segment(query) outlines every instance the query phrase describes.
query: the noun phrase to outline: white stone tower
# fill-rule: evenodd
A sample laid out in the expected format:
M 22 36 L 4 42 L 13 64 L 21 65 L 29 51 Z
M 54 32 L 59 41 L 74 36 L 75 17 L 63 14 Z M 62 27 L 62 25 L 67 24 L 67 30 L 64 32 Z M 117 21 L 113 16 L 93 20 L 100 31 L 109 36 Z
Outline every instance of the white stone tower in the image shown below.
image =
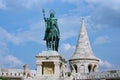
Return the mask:
M 85 24 L 84 19 L 82 19 L 81 30 L 79 34 L 79 35 L 75 51 L 70 60 L 69 61 L 72 73 L 79 73 L 80 75 L 83 74 L 87 74 L 91 72 L 98 72 L 98 65 L 99 59 L 94 56 L 91 46 L 89 40 L 87 33 Z

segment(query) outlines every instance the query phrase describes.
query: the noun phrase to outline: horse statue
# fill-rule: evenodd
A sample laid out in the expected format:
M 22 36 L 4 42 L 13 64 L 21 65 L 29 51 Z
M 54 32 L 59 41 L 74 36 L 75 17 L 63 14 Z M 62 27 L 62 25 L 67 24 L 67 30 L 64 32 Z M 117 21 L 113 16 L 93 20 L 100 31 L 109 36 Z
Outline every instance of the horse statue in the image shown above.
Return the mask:
M 44 40 L 46 41 L 46 45 L 48 50 L 53 50 L 58 51 L 59 42 L 60 36 L 59 28 L 58 27 L 57 23 L 57 19 L 54 18 L 54 11 L 52 10 L 50 10 L 50 17 L 48 18 L 45 17 L 45 12 L 43 9 L 43 14 L 46 28 L 45 33 Z

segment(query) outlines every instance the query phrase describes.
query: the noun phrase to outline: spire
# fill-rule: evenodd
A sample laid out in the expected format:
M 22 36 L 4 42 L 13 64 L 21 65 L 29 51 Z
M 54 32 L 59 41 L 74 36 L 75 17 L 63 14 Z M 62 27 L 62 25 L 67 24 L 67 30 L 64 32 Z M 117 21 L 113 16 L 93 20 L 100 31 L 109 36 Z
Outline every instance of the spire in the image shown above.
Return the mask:
M 83 17 L 82 19 L 81 30 L 79 34 L 78 41 L 77 42 L 76 49 L 72 57 L 72 59 L 76 59 L 85 58 L 96 58 L 93 53 L 89 40 L 87 33 L 85 24 L 84 19 Z

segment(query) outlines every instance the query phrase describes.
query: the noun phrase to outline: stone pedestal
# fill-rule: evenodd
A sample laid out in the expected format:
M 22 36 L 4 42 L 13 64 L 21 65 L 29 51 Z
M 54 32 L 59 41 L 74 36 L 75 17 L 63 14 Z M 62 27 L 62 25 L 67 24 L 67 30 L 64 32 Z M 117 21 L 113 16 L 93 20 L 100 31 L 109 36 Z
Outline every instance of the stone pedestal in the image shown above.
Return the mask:
M 36 80 L 46 80 L 48 78 L 50 80 L 57 80 L 62 77 L 62 76 L 65 72 L 62 71 L 62 69 L 63 71 L 62 66 L 66 66 L 67 63 L 65 59 L 56 51 L 50 51 L 52 50 L 48 51 L 42 51 L 42 53 L 39 53 L 36 57 L 36 64 L 37 68 L 36 75 Z

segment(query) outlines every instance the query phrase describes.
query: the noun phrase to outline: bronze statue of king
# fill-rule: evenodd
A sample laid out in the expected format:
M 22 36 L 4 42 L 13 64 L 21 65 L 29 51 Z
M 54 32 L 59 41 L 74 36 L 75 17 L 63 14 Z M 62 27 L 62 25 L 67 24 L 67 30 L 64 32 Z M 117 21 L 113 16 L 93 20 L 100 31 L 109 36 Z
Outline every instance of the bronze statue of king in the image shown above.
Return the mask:
M 46 42 L 46 46 L 48 50 L 53 50 L 58 51 L 59 44 L 60 34 L 57 22 L 57 19 L 55 18 L 55 14 L 54 10 L 50 9 L 52 10 L 49 11 L 50 17 L 46 18 L 45 15 L 45 10 L 44 9 L 42 10 L 45 23 L 46 30 L 45 31 L 44 39 Z

